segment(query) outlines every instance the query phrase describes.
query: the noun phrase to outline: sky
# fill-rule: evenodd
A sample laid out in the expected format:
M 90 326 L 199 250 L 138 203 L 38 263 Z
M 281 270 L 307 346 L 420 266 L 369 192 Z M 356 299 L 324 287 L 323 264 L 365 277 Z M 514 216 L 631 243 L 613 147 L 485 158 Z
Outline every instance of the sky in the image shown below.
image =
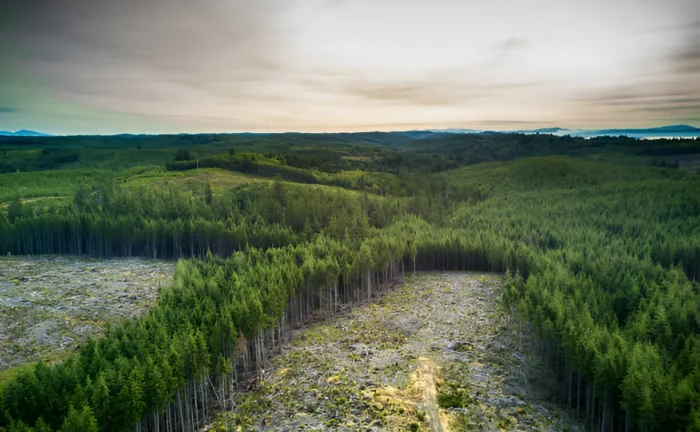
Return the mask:
M 139 0 L 0 0 L 0 130 L 29 129 L 58 134 L 162 133 L 299 131 L 312 132 L 462 128 L 509 130 L 557 126 L 584 129 L 642 127 L 676 124 L 700 125 L 700 0 Z

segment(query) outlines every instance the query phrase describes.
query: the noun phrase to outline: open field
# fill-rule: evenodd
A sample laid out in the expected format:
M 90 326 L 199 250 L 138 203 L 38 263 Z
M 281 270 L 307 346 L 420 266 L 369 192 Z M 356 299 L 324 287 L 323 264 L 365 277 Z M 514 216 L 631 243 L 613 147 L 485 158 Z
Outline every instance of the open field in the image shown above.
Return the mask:
M 199 183 L 209 183 L 215 192 L 239 184 L 254 181 L 265 181 L 268 179 L 254 177 L 250 175 L 214 168 L 203 168 L 203 169 L 187 171 L 166 171 L 153 169 L 133 176 L 125 176 L 122 182 L 129 186 L 139 187 L 140 186 L 163 186 L 169 184 L 186 185 L 190 182 Z

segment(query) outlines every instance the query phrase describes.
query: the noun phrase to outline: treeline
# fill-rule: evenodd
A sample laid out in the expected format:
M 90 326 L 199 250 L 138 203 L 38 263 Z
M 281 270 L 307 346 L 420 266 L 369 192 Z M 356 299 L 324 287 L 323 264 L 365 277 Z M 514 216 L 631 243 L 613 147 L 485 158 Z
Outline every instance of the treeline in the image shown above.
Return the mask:
M 587 158 L 593 156 L 603 159 L 614 157 L 621 164 L 626 163 L 625 157 L 632 158 L 645 157 L 649 164 L 677 167 L 675 161 L 664 159 L 671 156 L 697 153 L 700 149 L 700 138 L 644 140 L 622 136 L 603 136 L 590 138 L 551 135 L 547 134 L 493 133 L 473 134 L 436 134 L 432 136 L 424 136 L 397 146 L 411 152 L 417 152 L 427 154 L 436 154 L 452 158 L 459 166 L 498 161 L 508 161 L 514 159 L 558 155 L 562 156 Z
M 553 155 L 563 155 L 571 157 L 614 156 L 621 162 L 627 157 L 646 159 L 648 163 L 675 165 L 672 156 L 698 153 L 700 146 L 700 139 L 676 139 L 642 140 L 625 137 L 578 138 L 545 134 L 493 133 L 455 134 L 414 131 L 415 132 L 312 134 L 215 134 L 80 136 L 40 137 L 0 137 L 0 173 L 81 168 L 99 168 L 117 170 L 148 164 L 163 166 L 170 164 L 171 169 L 182 169 L 186 166 L 196 167 L 198 160 L 205 165 L 245 172 L 257 169 L 263 174 L 272 177 L 278 172 L 289 180 L 311 182 L 306 170 L 333 173 L 356 169 L 397 174 L 402 171 L 435 173 L 461 166 L 493 161 L 506 161 L 520 158 Z M 240 161 L 226 156 L 240 154 L 258 154 L 278 160 L 271 164 Z M 172 163 L 189 161 L 193 163 Z
M 207 251 L 223 257 L 247 247 L 267 248 L 295 244 L 318 233 L 324 233 L 334 238 L 363 239 L 370 228 L 386 227 L 397 215 L 410 212 L 429 217 L 439 217 L 446 212 L 425 194 L 411 200 L 380 197 L 324 187 L 305 187 L 284 182 L 278 179 L 268 184 L 248 184 L 232 188 L 215 195 L 208 183 L 199 183 L 189 188 L 174 184 L 162 189 L 147 187 L 132 188 L 110 184 L 87 184 L 79 187 L 70 205 L 45 209 L 34 204 L 23 203 L 17 198 L 9 203 L 7 212 L 0 215 L 0 252 L 15 254 L 71 254 L 101 257 L 134 256 L 167 259 L 186 257 L 203 257 Z
M 79 160 L 79 155 L 77 151 L 64 150 L 56 148 L 45 148 L 40 151 L 26 152 L 22 152 L 9 159 L 7 150 L 0 150 L 0 174 L 21 171 L 38 171 L 55 169 L 55 167 L 70 164 Z
M 244 249 L 248 245 L 265 248 L 297 243 L 302 236 L 285 226 L 278 224 L 261 224 L 249 221 L 235 222 L 232 218 L 222 221 L 199 218 L 155 219 L 145 219 L 134 216 L 119 216 L 72 213 L 63 215 L 47 214 L 29 218 L 20 218 L 0 224 L 0 248 L 6 253 L 14 255 L 35 255 L 50 254 L 83 255 L 106 258 L 115 257 L 146 257 L 156 259 L 177 259 L 183 257 L 202 257 L 209 251 L 221 256 L 227 256 L 238 250 Z

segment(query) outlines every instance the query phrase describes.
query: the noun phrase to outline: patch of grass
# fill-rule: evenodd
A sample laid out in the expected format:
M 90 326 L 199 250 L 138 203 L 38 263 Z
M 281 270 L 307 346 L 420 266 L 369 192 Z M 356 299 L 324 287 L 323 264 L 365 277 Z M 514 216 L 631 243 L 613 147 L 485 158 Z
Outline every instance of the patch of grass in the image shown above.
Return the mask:
M 185 185 L 189 182 L 202 183 L 208 182 L 211 186 L 213 191 L 217 193 L 237 184 L 247 183 L 253 181 L 268 181 L 250 175 L 213 168 L 205 168 L 197 170 L 179 171 L 166 171 L 160 168 L 156 168 L 131 177 L 125 178 L 126 185 L 135 187 L 164 185 L 170 183 L 181 185 Z
M 95 169 L 80 169 L 78 170 L 61 170 L 30 172 L 21 172 L 0 174 L 0 202 L 8 202 L 17 197 L 22 197 L 25 201 L 38 198 L 55 197 L 71 197 L 79 184 L 112 177 L 112 172 Z
M 457 362 L 449 365 L 443 372 L 442 380 L 438 381 L 437 387 L 438 393 L 438 405 L 442 408 L 446 409 L 453 408 L 464 408 L 476 403 L 476 398 L 472 389 L 468 381 L 468 365 L 461 362 Z

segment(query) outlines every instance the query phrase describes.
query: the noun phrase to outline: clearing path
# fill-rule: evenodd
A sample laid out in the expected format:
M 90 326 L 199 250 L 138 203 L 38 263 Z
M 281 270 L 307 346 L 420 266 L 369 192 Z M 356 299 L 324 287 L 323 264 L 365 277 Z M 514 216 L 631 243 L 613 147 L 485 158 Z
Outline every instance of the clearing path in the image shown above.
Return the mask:
M 441 420 L 437 396 L 437 391 L 434 377 L 435 371 L 435 363 L 428 358 L 422 357 L 418 359 L 423 379 L 422 380 L 424 388 L 424 400 L 423 398 L 426 414 L 426 419 L 430 427 L 431 432 L 443 432 L 443 426 Z
M 219 418 L 219 425 L 236 425 L 236 430 L 300 431 L 305 430 L 374 431 L 433 431 L 456 432 L 468 430 L 578 430 L 578 426 L 559 405 L 545 401 L 548 375 L 538 369 L 539 362 L 526 353 L 520 352 L 517 327 L 508 325 L 508 321 L 497 305 L 502 279 L 501 275 L 470 273 L 426 273 L 412 276 L 375 303 L 355 308 L 348 314 L 334 317 L 305 330 L 300 330 L 265 369 L 255 391 L 235 397 L 236 411 Z

